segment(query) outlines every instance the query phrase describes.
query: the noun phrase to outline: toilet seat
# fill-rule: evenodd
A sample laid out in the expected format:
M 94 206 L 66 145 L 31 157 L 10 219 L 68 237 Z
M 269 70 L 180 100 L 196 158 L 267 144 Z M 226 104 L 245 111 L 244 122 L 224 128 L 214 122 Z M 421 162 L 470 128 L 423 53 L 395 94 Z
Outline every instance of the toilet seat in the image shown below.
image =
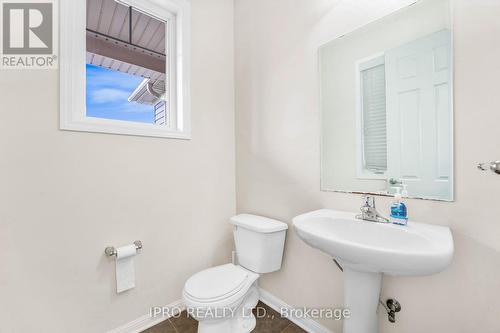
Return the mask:
M 229 298 L 239 292 L 244 288 L 251 273 L 240 267 L 232 264 L 227 264 L 219 266 L 213 267 L 199 272 L 194 275 L 186 282 L 184 290 L 186 295 L 190 298 L 199 302 L 208 303 L 216 302 L 225 299 Z
M 253 283 L 258 279 L 259 275 L 243 268 L 232 264 L 226 264 L 219 266 L 213 267 L 199 272 L 189 278 L 184 287 L 184 297 L 191 302 L 200 305 L 205 304 L 205 306 L 221 306 L 224 304 L 236 302 L 243 297 Z
M 255 326 L 256 321 L 251 310 L 256 306 L 259 298 L 258 290 L 256 285 L 259 274 L 249 271 L 242 267 L 231 264 L 227 264 L 207 269 L 192 276 L 186 283 L 183 290 L 183 299 L 188 313 L 199 322 L 198 333 L 249 333 Z

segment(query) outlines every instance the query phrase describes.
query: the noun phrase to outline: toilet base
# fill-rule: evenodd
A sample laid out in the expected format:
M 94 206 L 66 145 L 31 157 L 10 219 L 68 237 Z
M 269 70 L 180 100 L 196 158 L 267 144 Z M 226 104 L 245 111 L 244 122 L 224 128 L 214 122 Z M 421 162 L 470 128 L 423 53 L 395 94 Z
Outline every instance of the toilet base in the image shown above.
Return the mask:
M 256 318 L 252 313 L 251 317 L 243 318 L 229 318 L 225 320 L 214 321 L 210 320 L 204 321 L 200 321 L 198 327 L 198 333 L 250 333 L 256 326 Z
M 251 313 L 251 317 L 244 318 L 242 322 L 241 320 L 237 325 L 232 325 L 234 326 L 232 331 L 230 332 L 233 333 L 248 333 L 252 331 L 256 326 L 256 320 L 255 316 Z
M 198 333 L 249 333 L 256 327 L 256 319 L 251 310 L 256 307 L 259 299 L 259 294 L 255 283 L 248 291 L 242 302 L 232 313 L 232 315 L 226 318 L 218 319 L 211 319 L 199 320 Z

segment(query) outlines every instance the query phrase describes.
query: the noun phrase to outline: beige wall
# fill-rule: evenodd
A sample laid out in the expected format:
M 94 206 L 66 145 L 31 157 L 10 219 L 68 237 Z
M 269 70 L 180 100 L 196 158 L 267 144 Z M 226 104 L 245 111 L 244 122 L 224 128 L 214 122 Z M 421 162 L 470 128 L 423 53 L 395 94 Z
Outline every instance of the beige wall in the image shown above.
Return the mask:
M 235 211 L 234 157 L 233 0 L 192 0 L 192 118 L 193 139 L 189 141 L 59 131 L 58 126 L 58 71 L 0 71 L 0 333 L 52 332 L 57 333 L 101 333 L 147 314 L 149 307 L 166 305 L 180 298 L 185 279 L 198 270 L 230 260 L 232 238 L 227 220 Z M 136 288 L 119 296 L 115 295 L 114 262 L 103 256 L 105 245 L 124 245 L 137 239 L 143 240 L 144 250 L 136 259 Z
M 325 0 L 235 0 L 236 107 L 237 155 L 237 211 L 257 213 L 289 222 L 294 215 L 323 207 L 353 211 L 358 209 L 361 200 L 356 195 L 320 192 L 319 121 L 317 47 L 326 42 L 409 2 L 405 0 L 396 1 L 370 0 L 343 1 Z M 439 275 L 415 278 L 386 278 L 383 287 L 383 297 L 397 297 L 403 307 L 396 324 L 389 324 L 381 313 L 382 332 L 414 333 L 469 332 L 496 333 L 500 331 L 498 312 L 500 308 L 500 220 L 496 211 L 500 189 L 500 178 L 490 173 L 481 173 L 474 167 L 477 162 L 498 158 L 498 128 L 500 121 L 498 83 L 500 68 L 493 63 L 500 55 L 500 3 L 496 0 L 456 0 L 454 11 L 455 47 L 455 140 L 456 202 L 450 203 L 416 200 L 408 200 L 409 212 L 414 220 L 445 225 L 452 227 L 456 248 L 455 258 L 451 267 Z M 307 246 L 296 237 L 292 229 L 288 235 L 282 271 L 262 277 L 261 286 L 291 304 L 298 306 L 340 306 L 342 302 L 342 275 L 328 257 Z M 342 323 L 323 321 L 330 328 L 340 333 Z M 379 198 L 379 208 L 387 210 L 389 199 Z

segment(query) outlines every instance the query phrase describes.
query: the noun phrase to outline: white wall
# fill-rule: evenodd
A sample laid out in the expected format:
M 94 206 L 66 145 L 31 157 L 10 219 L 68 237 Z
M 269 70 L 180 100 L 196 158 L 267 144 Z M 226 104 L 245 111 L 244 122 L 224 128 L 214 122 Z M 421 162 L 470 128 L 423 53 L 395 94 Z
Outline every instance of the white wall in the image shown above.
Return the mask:
M 358 195 L 320 192 L 319 155 L 319 116 L 317 47 L 326 42 L 412 1 L 361 0 L 345 1 L 323 0 L 235 0 L 236 107 L 237 155 L 237 211 L 257 213 L 289 222 L 294 215 L 323 207 L 355 211 L 361 206 Z M 455 258 L 451 267 L 439 275 L 414 278 L 386 278 L 383 287 L 383 297 L 397 297 L 403 307 L 396 324 L 389 324 L 381 312 L 382 333 L 499 332 L 498 310 L 500 306 L 500 223 L 496 209 L 500 187 L 500 177 L 477 171 L 476 162 L 498 159 L 498 126 L 500 122 L 498 83 L 500 68 L 493 63 L 500 57 L 500 3 L 496 0 L 455 0 L 454 18 L 455 48 L 455 167 L 456 202 L 450 203 L 416 200 L 408 200 L 409 212 L 415 220 L 452 227 L 456 248 Z M 261 277 L 261 286 L 291 304 L 298 306 L 342 306 L 343 277 L 329 257 L 307 246 L 296 237 L 292 229 L 288 234 L 283 270 Z M 324 324 L 337 332 L 341 332 L 341 323 L 324 320 Z M 379 209 L 387 209 L 389 199 L 379 198 Z
M 166 305 L 181 298 L 182 285 L 190 275 L 201 269 L 230 260 L 232 237 L 227 220 L 235 212 L 234 139 L 233 0 L 192 0 L 192 125 L 193 139 L 189 141 L 60 131 L 58 127 L 58 71 L 0 71 L 0 333 L 61 332 L 101 333 L 149 313 L 149 307 Z M 136 288 L 119 296 L 115 295 L 114 262 L 103 255 L 104 246 L 127 244 L 137 239 L 143 240 L 144 250 L 136 259 Z

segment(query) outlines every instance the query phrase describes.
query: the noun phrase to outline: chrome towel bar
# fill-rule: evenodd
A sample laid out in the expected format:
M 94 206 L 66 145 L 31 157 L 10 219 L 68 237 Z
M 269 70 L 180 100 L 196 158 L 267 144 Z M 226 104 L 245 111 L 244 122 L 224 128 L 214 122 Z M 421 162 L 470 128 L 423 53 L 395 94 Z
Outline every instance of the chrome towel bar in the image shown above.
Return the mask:
M 479 163 L 477 166 L 479 170 L 483 171 L 487 171 L 488 169 L 497 174 L 500 174 L 500 161 L 492 161 L 494 162 L 486 163 Z
M 105 251 L 106 256 L 110 257 L 118 255 L 115 247 L 109 246 L 111 247 L 106 247 L 104 253 Z M 134 241 L 134 243 L 136 250 L 139 250 L 143 248 L 142 242 L 138 240 Z

